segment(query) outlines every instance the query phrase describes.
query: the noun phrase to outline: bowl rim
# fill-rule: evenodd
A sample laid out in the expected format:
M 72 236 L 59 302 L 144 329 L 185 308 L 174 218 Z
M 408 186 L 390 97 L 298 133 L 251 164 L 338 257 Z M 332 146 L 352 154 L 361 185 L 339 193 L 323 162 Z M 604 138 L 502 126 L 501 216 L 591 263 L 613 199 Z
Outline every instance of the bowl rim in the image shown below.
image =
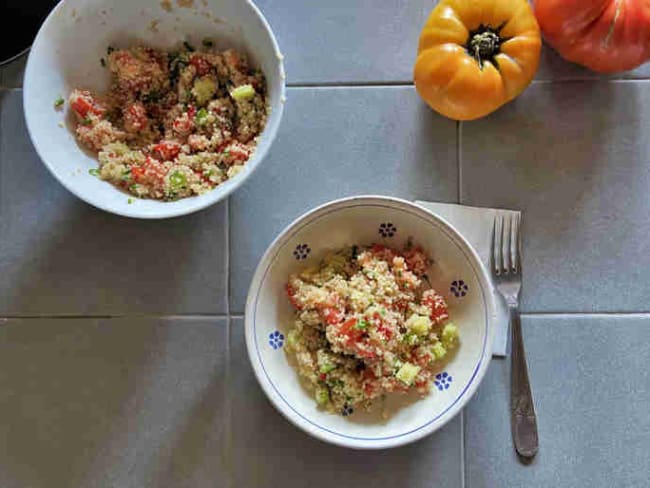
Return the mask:
M 42 23 L 34 40 L 28 49 L 29 53 L 25 69 L 22 93 L 23 112 L 30 140 L 40 160 L 57 181 L 70 192 L 81 200 L 94 207 L 109 213 L 125 217 L 148 220 L 157 220 L 178 217 L 194 213 L 211 206 L 227 198 L 241 186 L 258 168 L 265 159 L 278 133 L 284 110 L 286 95 L 286 82 L 284 62 L 277 40 L 267 20 L 261 11 L 252 0 L 245 0 L 260 21 L 270 40 L 276 55 L 280 76 L 279 82 L 280 86 L 279 103 L 272 110 L 277 116 L 274 124 L 267 124 L 261 134 L 267 134 L 269 143 L 260 150 L 259 145 L 253 154 L 256 159 L 256 163 L 249 166 L 249 170 L 240 177 L 231 179 L 229 187 L 221 193 L 217 193 L 218 187 L 205 194 L 206 198 L 197 203 L 174 207 L 170 207 L 166 210 L 161 206 L 161 210 L 153 214 L 138 210 L 137 206 L 125 209 L 116 209 L 111 206 L 100 201 L 93 201 L 81 195 L 71 183 L 65 181 L 46 156 L 45 152 L 39 145 L 35 136 L 32 119 L 38 111 L 28 110 L 29 96 L 32 90 L 31 86 L 33 77 L 32 72 L 34 64 L 34 53 L 41 42 L 45 42 L 43 38 L 45 29 L 57 16 L 57 12 L 62 9 L 67 0 L 60 0 Z M 185 201 L 195 196 L 183 199 L 178 201 Z M 159 202 L 163 204 L 176 202 Z M 214 197 L 209 198 L 212 192 Z
M 360 195 L 333 200 L 318 206 L 298 217 L 285 227 L 269 246 L 257 266 L 249 288 L 245 309 L 244 323 L 247 352 L 257 380 L 274 407 L 290 422 L 311 436 L 328 443 L 354 449 L 372 450 L 396 447 L 414 442 L 440 429 L 460 412 L 476 391 L 484 377 L 491 360 L 496 306 L 495 297 L 487 271 L 477 253 L 469 243 L 448 221 L 429 210 L 413 202 L 398 198 L 379 195 Z M 312 217 L 328 209 L 334 211 L 340 208 L 349 208 L 351 203 L 359 203 L 363 205 L 380 203 L 403 211 L 409 209 L 423 217 L 436 221 L 449 238 L 456 241 L 476 275 L 480 285 L 483 301 L 485 305 L 485 333 L 481 354 L 469 380 L 457 398 L 442 412 L 422 425 L 410 431 L 387 437 L 365 438 L 346 435 L 319 425 L 296 411 L 280 393 L 270 379 L 260 359 L 255 334 L 255 325 L 254 312 L 256 304 L 256 297 L 263 279 L 282 244 L 292 236 L 301 224 L 308 225 Z

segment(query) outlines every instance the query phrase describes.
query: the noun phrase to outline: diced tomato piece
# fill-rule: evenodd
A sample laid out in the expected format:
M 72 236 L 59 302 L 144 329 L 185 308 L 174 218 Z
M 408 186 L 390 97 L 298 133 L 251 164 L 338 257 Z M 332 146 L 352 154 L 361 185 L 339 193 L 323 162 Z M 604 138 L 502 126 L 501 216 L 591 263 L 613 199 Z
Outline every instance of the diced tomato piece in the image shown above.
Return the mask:
M 330 325 L 335 325 L 341 322 L 344 315 L 342 311 L 336 308 L 332 307 L 326 307 L 321 310 L 321 314 L 326 323 Z
M 404 252 L 404 257 L 406 261 L 408 268 L 414 273 L 419 276 L 425 275 L 430 265 L 429 260 L 423 250 L 419 247 L 416 247 Z
M 251 151 L 249 147 L 239 142 L 235 141 L 227 145 L 224 150 L 224 154 L 226 155 L 226 159 L 231 165 L 239 161 L 240 162 L 246 161 L 250 157 Z
M 395 251 L 387 247 L 380 244 L 374 244 L 371 248 L 371 253 L 376 257 L 381 260 L 385 261 L 392 264 L 394 258 L 398 255 Z
M 148 156 L 144 164 L 140 166 L 135 166 L 131 168 L 131 176 L 135 183 L 159 185 L 162 185 L 167 172 L 167 170 L 161 163 Z
M 328 376 L 324 373 L 321 373 L 319 377 L 321 379 L 319 380 L 325 381 L 327 377 Z
M 422 296 L 422 304 L 429 308 L 430 312 L 430 317 L 433 322 L 437 324 L 441 323 L 449 318 L 448 307 L 444 298 L 433 289 L 429 289 L 424 292 Z
M 382 335 L 384 336 L 386 340 L 390 340 L 393 336 L 393 331 L 392 331 L 383 324 L 382 324 L 378 326 L 376 330 Z
M 177 142 L 173 141 L 162 141 L 151 148 L 155 156 L 164 161 L 172 161 L 179 154 L 181 149 L 181 145 Z
M 133 180 L 137 183 L 141 183 L 144 181 L 145 171 L 143 167 L 137 166 L 135 166 L 131 168 L 131 176 Z
M 289 284 L 286 285 L 286 290 L 288 298 L 290 302 L 295 309 L 300 310 L 303 308 L 302 304 L 301 304 L 296 300 L 295 295 L 295 289 Z
M 91 93 L 88 91 L 75 90 L 71 97 L 70 103 L 72 108 L 80 117 L 85 118 L 87 117 L 89 113 L 102 117 L 105 113 L 105 109 L 102 104 L 95 100 Z
M 211 65 L 205 57 L 199 53 L 193 53 L 190 58 L 190 64 L 196 68 L 197 75 L 201 76 L 206 74 L 210 71 Z

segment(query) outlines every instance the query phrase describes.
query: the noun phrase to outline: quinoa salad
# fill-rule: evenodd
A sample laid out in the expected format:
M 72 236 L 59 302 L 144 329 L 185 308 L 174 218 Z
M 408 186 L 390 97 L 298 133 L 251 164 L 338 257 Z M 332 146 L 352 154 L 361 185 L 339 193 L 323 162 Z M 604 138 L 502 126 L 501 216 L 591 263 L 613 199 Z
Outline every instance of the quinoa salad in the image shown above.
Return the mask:
M 231 50 L 216 52 L 210 40 L 204 40 L 201 52 L 186 42 L 178 51 L 166 52 L 139 45 L 126 49 L 108 48 L 107 56 L 98 61 L 111 73 L 111 85 L 107 94 L 99 94 L 81 89 L 72 90 L 68 101 L 76 119 L 76 137 L 81 144 L 97 155 L 99 164 L 91 173 L 137 197 L 171 201 L 207 192 L 240 172 L 255 150 L 258 138 L 264 128 L 268 111 L 266 96 L 266 82 L 262 72 L 250 68 L 246 59 L 241 53 Z M 61 106 L 65 102 L 60 98 L 54 105 Z
M 311 391 L 318 405 L 331 412 L 344 413 L 357 406 L 369 411 L 375 402 L 394 392 L 404 393 L 415 390 L 423 396 L 430 391 L 432 380 L 449 353 L 459 346 L 458 328 L 449 321 L 448 307 L 443 297 L 429 286 L 427 272 L 431 261 L 421 249 L 410 244 L 402 251 L 376 244 L 368 247 L 354 246 L 329 254 L 317 265 L 290 276 L 286 289 L 289 300 L 295 310 L 295 320 L 287 335 L 286 353 L 295 358 L 300 376 Z

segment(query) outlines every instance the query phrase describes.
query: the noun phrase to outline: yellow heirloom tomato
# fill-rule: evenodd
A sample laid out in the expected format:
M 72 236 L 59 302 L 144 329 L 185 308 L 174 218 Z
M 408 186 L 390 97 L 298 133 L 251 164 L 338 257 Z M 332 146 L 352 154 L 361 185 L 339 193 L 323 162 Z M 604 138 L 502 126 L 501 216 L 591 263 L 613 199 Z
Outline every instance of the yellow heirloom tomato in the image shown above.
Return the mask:
M 541 46 L 540 30 L 528 0 L 441 0 L 429 17 L 421 33 L 414 71 L 414 78 L 416 89 L 425 102 L 444 116 L 459 120 L 471 120 L 485 116 L 516 97 L 530 84 L 538 68 Z

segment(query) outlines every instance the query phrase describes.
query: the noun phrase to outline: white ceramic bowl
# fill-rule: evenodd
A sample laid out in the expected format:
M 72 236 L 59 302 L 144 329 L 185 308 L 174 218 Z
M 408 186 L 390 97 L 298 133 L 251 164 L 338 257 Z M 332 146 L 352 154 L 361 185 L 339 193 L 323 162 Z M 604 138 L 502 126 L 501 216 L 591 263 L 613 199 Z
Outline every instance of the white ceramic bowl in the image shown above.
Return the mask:
M 374 449 L 393 447 L 412 442 L 439 429 L 463 408 L 481 382 L 491 357 L 495 302 L 488 277 L 475 252 L 461 235 L 442 219 L 413 203 L 386 197 L 356 197 L 331 202 L 306 214 L 288 226 L 271 245 L 258 266 L 251 285 L 246 306 L 245 328 L 248 353 L 259 383 L 276 408 L 289 420 L 309 434 L 324 441 L 351 448 Z M 391 395 L 387 405 L 391 414 L 388 420 L 382 420 L 379 413 L 369 414 L 358 412 L 348 416 L 330 414 L 319 410 L 310 394 L 301 385 L 296 371 L 290 364 L 282 348 L 294 313 L 284 293 L 288 275 L 320 260 L 326 251 L 356 244 L 371 244 L 376 242 L 402 249 L 408 238 L 421 245 L 434 262 L 429 274 L 433 287 L 448 300 L 451 320 L 459 326 L 461 343 L 457 352 L 446 365 L 431 393 L 422 399 L 415 395 Z
M 283 110 L 285 87 L 282 57 L 270 27 L 256 6 L 249 0 L 184 0 L 181 4 L 191 3 L 192 7 L 179 8 L 177 0 L 170 0 L 171 12 L 162 7 L 164 2 L 148 0 L 63 0 L 51 13 L 42 26 L 32 46 L 26 69 L 24 83 L 24 107 L 27 127 L 36 150 L 48 169 L 65 187 L 80 198 L 101 209 L 125 216 L 143 218 L 163 218 L 183 215 L 205 208 L 224 198 L 242 184 L 263 160 L 277 132 Z M 155 47 L 169 49 L 177 47 L 184 39 L 199 46 L 203 38 L 214 39 L 217 48 L 231 47 L 247 52 L 253 65 L 261 68 L 266 77 L 271 111 L 256 152 L 240 174 L 204 195 L 171 202 L 136 199 L 129 205 L 129 195 L 87 173 L 89 169 L 97 167 L 95 158 L 81 149 L 75 140 L 68 111 L 55 111 L 53 103 L 59 97 L 66 98 L 74 86 L 103 91 L 108 88 L 109 74 L 99 63 L 109 45 L 125 47 L 138 40 Z

